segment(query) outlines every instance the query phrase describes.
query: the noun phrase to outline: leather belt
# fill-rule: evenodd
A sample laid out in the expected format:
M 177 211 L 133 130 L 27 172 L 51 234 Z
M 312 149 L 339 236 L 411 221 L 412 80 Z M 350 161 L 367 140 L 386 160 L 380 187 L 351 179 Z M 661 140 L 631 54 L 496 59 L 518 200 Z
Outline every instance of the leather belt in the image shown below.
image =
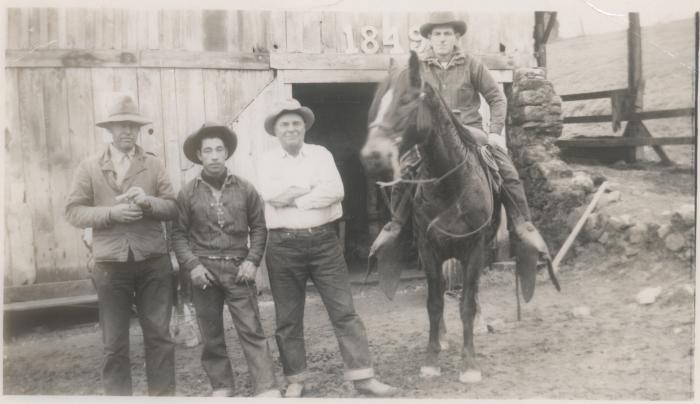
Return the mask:
M 203 258 L 211 260 L 217 260 L 230 261 L 237 260 L 241 259 L 241 257 L 233 256 L 201 256 L 198 258 Z
M 271 229 L 268 231 L 275 232 L 300 233 L 312 233 L 321 231 L 329 229 L 334 230 L 334 227 L 332 223 L 327 223 L 325 224 L 308 228 L 277 228 Z

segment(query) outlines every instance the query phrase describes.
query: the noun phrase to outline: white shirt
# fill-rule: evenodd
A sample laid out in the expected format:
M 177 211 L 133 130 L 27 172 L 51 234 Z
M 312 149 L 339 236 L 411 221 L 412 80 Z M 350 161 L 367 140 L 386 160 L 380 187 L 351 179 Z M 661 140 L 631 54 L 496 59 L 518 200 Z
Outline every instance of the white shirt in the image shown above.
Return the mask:
M 326 148 L 318 145 L 304 144 L 297 156 L 290 155 L 280 147 L 265 153 L 261 158 L 259 169 L 259 185 L 258 189 L 265 203 L 265 215 L 268 228 L 293 228 L 298 229 L 319 226 L 334 221 L 342 216 L 342 207 L 341 202 L 344 196 L 343 184 L 332 156 Z M 292 186 L 308 189 L 308 193 L 299 197 L 295 201 L 295 206 L 289 206 L 277 208 L 268 203 L 281 195 Z
M 120 186 L 130 166 L 132 160 L 135 154 L 135 147 L 128 152 L 124 153 L 115 147 L 111 144 L 109 145 L 110 151 L 111 160 L 115 169 L 116 177 L 116 182 L 118 186 Z

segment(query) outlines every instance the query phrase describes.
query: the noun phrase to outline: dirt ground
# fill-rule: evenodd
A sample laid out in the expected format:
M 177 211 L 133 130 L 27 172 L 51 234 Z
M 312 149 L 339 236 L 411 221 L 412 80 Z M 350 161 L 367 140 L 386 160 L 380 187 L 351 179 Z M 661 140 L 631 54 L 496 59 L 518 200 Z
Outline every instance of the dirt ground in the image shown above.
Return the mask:
M 421 360 L 427 341 L 426 288 L 421 280 L 402 283 L 394 301 L 388 301 L 376 286 L 355 286 L 356 308 L 365 322 L 376 369 L 382 379 L 401 388 L 403 397 L 432 398 L 512 399 L 516 398 L 670 400 L 692 399 L 693 329 L 693 295 L 687 291 L 694 284 L 688 262 L 664 261 L 645 253 L 629 260 L 591 255 L 578 255 L 576 269 L 571 265 L 563 267 L 560 277 L 563 292 L 557 293 L 542 274 L 533 301 L 522 307 L 522 321 L 517 322 L 513 275 L 509 272 L 491 271 L 482 278 L 480 299 L 484 317 L 494 330 L 476 335 L 476 345 L 484 379 L 476 386 L 458 383 L 461 331 L 457 299 L 448 297 L 446 311 L 450 348 L 441 355 L 442 376 L 428 381 L 419 377 Z M 101 337 L 96 324 L 65 330 L 31 332 L 7 341 L 4 347 L 4 394 L 83 395 L 100 394 Z M 307 298 L 306 329 L 309 369 L 312 376 L 306 390 L 307 397 L 358 397 L 351 384 L 342 381 L 343 368 L 333 333 L 318 295 L 312 290 Z M 188 348 L 178 346 L 176 353 L 177 394 L 184 396 L 206 396 L 211 392 L 199 361 L 200 347 Z M 228 335 L 229 352 L 235 367 L 237 394 L 248 396 L 251 391 L 236 334 L 229 324 Z M 143 345 L 138 325 L 132 326 L 132 360 L 136 394 L 145 394 Z M 273 335 L 273 307 L 268 295 L 262 295 L 261 306 L 265 329 L 276 358 L 277 353 Z M 662 286 L 662 292 L 654 304 L 640 307 L 633 298 L 642 288 Z M 590 316 L 574 316 L 574 310 L 583 306 L 590 310 Z

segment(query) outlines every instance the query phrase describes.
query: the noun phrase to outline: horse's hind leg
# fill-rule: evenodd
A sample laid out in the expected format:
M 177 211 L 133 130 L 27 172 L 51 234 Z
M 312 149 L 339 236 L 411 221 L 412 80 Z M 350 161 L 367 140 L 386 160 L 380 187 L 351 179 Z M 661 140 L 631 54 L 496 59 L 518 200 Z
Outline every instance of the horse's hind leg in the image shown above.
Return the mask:
M 464 279 L 460 305 L 460 311 L 463 327 L 462 369 L 460 373 L 459 380 L 464 383 L 475 383 L 481 381 L 482 376 L 480 368 L 477 361 L 474 345 L 474 320 L 477 312 L 478 304 L 477 296 L 478 292 L 480 274 L 485 262 L 485 241 L 483 235 L 473 248 L 469 249 L 470 253 L 463 262 Z
M 438 360 L 439 352 L 441 351 L 440 334 L 441 323 L 444 328 L 443 318 L 444 300 L 444 282 L 440 265 L 441 263 L 428 248 L 424 248 L 421 252 L 421 260 L 425 270 L 428 286 L 427 308 L 429 319 L 429 339 L 424 363 L 421 369 L 421 377 L 431 377 L 440 375 L 440 369 Z

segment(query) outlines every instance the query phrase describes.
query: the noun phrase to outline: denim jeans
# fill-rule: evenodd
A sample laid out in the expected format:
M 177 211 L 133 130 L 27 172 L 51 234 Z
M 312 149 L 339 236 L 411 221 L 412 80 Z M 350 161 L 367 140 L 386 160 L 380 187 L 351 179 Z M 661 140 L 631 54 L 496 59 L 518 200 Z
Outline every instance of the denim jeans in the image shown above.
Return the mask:
M 139 321 L 143 334 L 145 350 L 146 372 L 149 395 L 174 395 L 175 389 L 174 356 L 174 345 L 170 337 L 169 326 L 173 302 L 172 273 L 169 255 L 164 255 L 140 261 L 116 262 L 97 262 L 94 274 L 94 283 L 97 289 L 99 304 L 99 318 L 102 331 L 104 348 L 104 359 L 102 373 L 105 395 L 132 395 L 131 366 L 129 355 L 129 329 L 133 303 L 135 302 Z
M 224 303 L 228 306 L 248 367 L 255 395 L 278 387 L 274 373 L 274 365 L 268 343 L 261 324 L 257 298 L 257 291 L 254 283 L 248 285 L 234 283 L 238 268 L 234 261 L 212 260 L 200 257 L 200 262 L 211 272 L 215 279 L 212 286 L 205 289 L 192 286 L 192 297 L 196 310 L 196 316 L 204 344 L 201 357 L 202 365 L 209 378 L 213 389 L 234 389 L 234 379 L 231 365 L 226 346 L 223 319 L 223 309 Z
M 266 257 L 270 281 L 276 312 L 276 338 L 279 349 L 284 372 L 289 382 L 302 382 L 307 365 L 303 328 L 303 320 L 307 279 L 310 278 L 318 290 L 331 321 L 345 366 L 345 380 L 358 380 L 373 377 L 373 373 L 365 328 L 354 308 L 348 273 L 338 238 L 331 224 L 302 230 L 270 229 Z

